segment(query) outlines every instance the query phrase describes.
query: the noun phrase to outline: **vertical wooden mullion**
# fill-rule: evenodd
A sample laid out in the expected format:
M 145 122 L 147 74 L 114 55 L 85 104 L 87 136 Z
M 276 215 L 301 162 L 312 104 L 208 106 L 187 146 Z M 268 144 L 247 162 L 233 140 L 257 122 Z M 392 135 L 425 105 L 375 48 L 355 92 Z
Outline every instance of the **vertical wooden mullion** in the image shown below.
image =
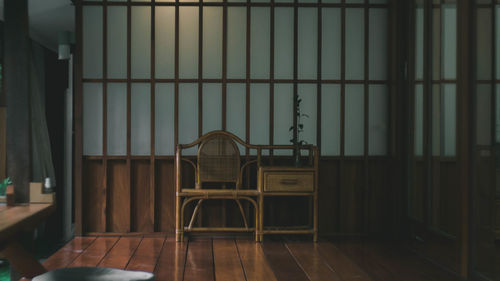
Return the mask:
M 203 92 L 202 88 L 203 86 L 202 82 L 203 76 L 203 8 L 202 1 L 200 1 L 198 7 L 199 5 L 199 22 L 198 33 L 199 37 L 198 48 L 198 138 L 203 134 Z
M 131 19 L 131 0 L 127 0 L 127 160 L 128 180 L 130 188 L 129 193 L 129 198 L 132 198 L 133 190 L 135 188 L 132 183 L 132 174 L 131 151 Z M 133 215 L 135 205 L 133 200 L 130 200 L 130 220 L 131 224 L 130 226 L 130 230 L 133 231 L 133 224 L 138 222 L 133 221 L 134 216 Z
M 76 46 L 74 59 L 75 59 L 74 67 L 75 71 L 74 75 L 75 79 L 74 121 L 75 126 L 74 147 L 74 173 L 75 207 L 75 235 L 83 235 L 83 210 L 82 206 L 83 200 L 82 192 L 83 178 L 83 130 L 82 126 L 83 122 L 83 94 L 82 96 L 83 88 L 82 78 L 83 70 L 83 50 L 83 39 L 82 16 L 83 10 L 81 1 L 76 2 L 75 16 Z
M 416 115 L 415 106 L 416 94 L 415 90 L 417 83 L 415 82 L 416 78 L 416 70 L 415 72 L 416 61 L 415 57 L 416 51 L 416 4 L 414 0 L 410 2 L 409 22 L 411 32 L 408 38 L 409 44 L 409 53 L 410 53 L 407 66 L 408 79 L 410 87 L 408 91 L 410 98 L 408 99 L 409 119 L 408 124 L 410 128 L 408 142 L 409 140 L 408 151 L 409 165 L 408 169 L 409 171 L 408 175 L 409 179 L 408 188 L 411 189 L 415 188 L 414 180 L 415 176 L 416 157 L 415 154 L 415 142 L 416 122 L 415 113 Z M 405 217 L 411 216 L 408 207 L 406 210 Z
M 245 124 L 246 122 L 245 128 L 245 132 L 246 136 L 245 137 L 246 143 L 250 143 L 250 75 L 251 67 L 250 63 L 251 33 L 250 35 L 251 29 L 251 9 L 250 0 L 247 0 L 246 5 L 247 3 L 246 33 L 246 82 L 245 80 L 246 86 L 246 97 Z M 246 147 L 246 156 L 248 162 L 249 151 Z M 249 183 L 249 180 L 246 181 Z
M 103 161 L 103 176 L 102 183 L 103 189 L 103 194 L 105 194 L 105 198 L 103 200 L 103 208 L 104 212 L 102 215 L 103 222 L 101 223 L 105 232 L 108 228 L 107 221 L 108 215 L 110 218 L 113 214 L 109 213 L 107 206 L 110 201 L 111 191 L 107 187 L 108 179 L 108 169 L 107 136 L 107 72 L 107 7 L 107 0 L 103 0 L 103 59 L 102 63 L 103 79 L 102 87 L 103 99 Z
M 155 28 L 156 30 L 155 21 L 155 0 L 151 0 L 151 29 L 151 43 L 150 47 L 151 51 L 150 60 L 150 73 L 151 77 L 150 94 L 150 213 L 153 223 L 153 231 L 159 231 L 159 224 L 157 221 L 159 214 L 156 217 L 156 210 L 159 210 L 158 202 L 155 200 L 156 196 L 154 196 L 160 192 L 156 192 L 155 165 L 155 120 L 155 93 L 156 89 L 155 72 Z
M 430 201 L 433 181 L 432 174 L 432 120 L 431 118 L 433 102 L 432 95 L 432 84 L 433 74 L 432 55 L 433 45 L 432 34 L 433 16 L 432 3 L 428 0 L 424 0 L 424 72 L 423 70 L 424 88 L 424 147 L 423 151 L 424 155 L 426 170 L 426 186 L 428 187 L 423 189 L 423 197 L 425 198 L 423 201 L 425 213 L 424 216 L 424 227 L 428 228 L 430 224 L 432 214 Z
M 345 0 L 341 0 L 342 5 L 341 12 L 341 86 L 341 99 L 341 112 L 340 120 L 341 118 L 340 131 L 340 155 L 338 179 L 337 184 L 339 187 L 336 198 L 337 213 L 340 217 L 342 215 L 340 205 L 341 190 L 345 187 L 341 185 L 343 181 L 343 175 L 345 163 L 345 68 L 346 62 L 345 58 L 346 48 L 346 15 Z M 337 221 L 337 230 L 341 232 L 341 223 L 339 218 Z
M 175 143 L 174 152 L 179 142 L 179 0 L 175 0 L 175 46 L 174 73 L 175 71 L 174 78 L 175 80 L 174 91 L 174 145 Z
M 293 139 L 297 142 L 299 141 L 298 136 L 298 120 L 296 112 L 297 105 L 298 87 L 298 46 L 298 0 L 294 0 L 294 4 L 293 9 L 294 7 L 293 26 L 293 128 L 294 126 L 293 133 Z M 294 151 L 294 154 L 299 153 L 298 151 Z
M 318 0 L 317 13 L 317 79 L 317 113 L 316 138 L 316 142 L 320 156 L 321 154 L 321 128 L 322 124 L 321 119 L 322 111 L 321 113 L 322 90 L 322 82 L 321 84 L 322 76 L 322 27 L 322 0 Z
M 269 144 L 272 145 L 274 144 L 274 48 L 275 44 L 274 40 L 275 28 L 274 24 L 275 20 L 275 9 L 274 0 L 271 0 L 270 15 L 270 73 L 269 94 L 270 92 L 269 100 L 270 104 L 269 119 Z M 274 151 L 272 149 L 269 154 L 272 156 Z
M 227 29 L 228 19 L 227 21 L 228 13 L 227 0 L 223 0 L 223 24 L 222 29 L 223 27 L 222 34 L 223 34 L 222 41 L 223 39 L 222 48 L 222 105 L 222 130 L 226 131 L 227 127 L 227 43 L 228 45 L 227 38 Z
M 369 156 L 368 158 L 369 150 L 369 15 L 368 0 L 365 0 L 364 15 L 364 85 L 364 151 L 363 162 L 364 186 L 362 190 L 362 200 L 364 208 L 363 214 L 363 225 L 364 231 L 368 231 L 369 214 L 369 200 L 371 192 L 371 188 L 368 188 L 369 182 Z

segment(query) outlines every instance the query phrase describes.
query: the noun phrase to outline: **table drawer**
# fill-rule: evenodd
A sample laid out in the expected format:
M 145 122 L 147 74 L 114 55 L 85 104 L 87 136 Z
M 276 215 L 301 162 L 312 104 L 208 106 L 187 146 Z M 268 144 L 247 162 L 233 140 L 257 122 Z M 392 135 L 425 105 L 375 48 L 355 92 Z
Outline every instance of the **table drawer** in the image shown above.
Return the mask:
M 312 192 L 314 189 L 314 172 L 299 172 L 293 174 L 289 172 L 268 172 L 264 174 L 264 191 L 281 192 Z

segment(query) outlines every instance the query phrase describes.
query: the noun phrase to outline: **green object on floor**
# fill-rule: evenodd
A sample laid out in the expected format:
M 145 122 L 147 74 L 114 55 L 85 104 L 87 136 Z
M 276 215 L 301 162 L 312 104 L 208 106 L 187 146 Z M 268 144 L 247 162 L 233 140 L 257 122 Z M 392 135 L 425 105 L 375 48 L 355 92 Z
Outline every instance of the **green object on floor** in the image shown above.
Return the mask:
M 0 263 L 0 281 L 10 281 L 10 267 L 5 263 Z

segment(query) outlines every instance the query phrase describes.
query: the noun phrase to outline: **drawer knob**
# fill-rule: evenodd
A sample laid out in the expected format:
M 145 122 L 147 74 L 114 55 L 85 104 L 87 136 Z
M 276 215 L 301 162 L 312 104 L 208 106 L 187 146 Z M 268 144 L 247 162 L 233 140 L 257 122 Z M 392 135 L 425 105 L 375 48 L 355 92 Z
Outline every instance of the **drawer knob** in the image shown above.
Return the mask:
M 296 185 L 298 184 L 298 180 L 296 179 L 282 179 L 280 182 L 281 184 L 286 185 Z

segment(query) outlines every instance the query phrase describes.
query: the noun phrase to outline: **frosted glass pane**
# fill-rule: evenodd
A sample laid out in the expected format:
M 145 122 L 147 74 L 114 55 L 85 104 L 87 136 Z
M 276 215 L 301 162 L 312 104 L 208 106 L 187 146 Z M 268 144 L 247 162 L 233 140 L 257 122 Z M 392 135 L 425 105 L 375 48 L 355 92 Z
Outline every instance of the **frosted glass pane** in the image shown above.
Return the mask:
M 179 10 L 179 74 L 180 78 L 198 78 L 198 51 L 199 37 L 198 33 L 199 21 L 199 7 L 180 7 Z
M 298 0 L 298 2 L 305 3 L 316 3 L 319 1 L 315 0 Z
M 442 103 L 443 109 L 443 136 L 444 156 L 456 156 L 456 85 L 452 84 L 445 84 L 441 87 L 443 87 Z
M 127 7 L 115 7 L 111 6 L 107 8 L 107 64 L 108 78 L 126 78 L 127 74 Z
M 441 136 L 441 86 L 436 84 L 432 88 L 432 100 L 433 98 L 432 105 L 432 114 L 431 118 L 432 122 L 432 156 L 439 156 L 441 152 L 440 144 Z
M 299 140 L 304 140 L 306 143 L 315 145 L 317 137 L 316 127 L 317 123 L 317 84 L 298 84 L 298 94 L 300 99 L 302 99 L 301 105 L 301 109 L 302 113 L 308 115 L 308 117 L 301 117 L 301 122 L 304 126 L 303 131 L 300 136 Z
M 250 49 L 251 63 L 251 78 L 262 79 L 269 78 L 270 56 L 270 9 L 266 7 L 251 7 L 251 45 Z
M 496 16 L 496 26 L 495 30 L 496 34 L 495 39 L 496 37 L 496 47 L 495 45 L 496 51 L 496 79 L 500 79 L 500 55 L 497 54 L 500 54 L 500 6 L 496 6 L 496 12 L 495 10 Z
M 83 86 L 83 155 L 103 155 L 103 107 L 102 84 L 98 83 L 84 83 Z
M 151 97 L 150 84 L 142 83 L 132 83 L 131 88 L 131 155 L 150 155 L 151 118 Z
M 228 0 L 228 2 L 242 2 L 246 3 L 248 1 L 244 0 Z
M 83 44 L 83 78 L 103 78 L 103 13 L 102 7 L 92 6 L 84 6 L 82 12 Z
M 227 40 L 227 78 L 245 78 L 246 74 L 246 8 L 240 7 L 228 7 Z
M 342 1 L 340 0 L 323 0 L 322 3 L 339 3 Z
M 159 83 L 154 86 L 156 87 L 155 94 L 155 151 L 156 155 L 174 155 L 175 151 L 174 129 L 175 123 L 175 101 L 174 84 L 161 84 Z
M 456 4 L 446 4 L 442 6 L 443 39 L 442 42 L 442 69 L 443 73 L 442 74 L 444 79 L 456 79 L 456 67 L 457 45 L 457 31 Z
M 224 2 L 221 0 L 203 0 L 203 2 Z
M 345 128 L 344 126 L 345 134 L 344 147 L 345 149 L 344 154 L 348 156 L 359 156 L 364 154 L 364 89 L 363 85 L 346 85 L 345 88 Z
M 346 11 L 346 57 L 345 76 L 347 80 L 360 80 L 364 79 L 364 10 L 359 8 L 348 8 Z
M 156 78 L 174 78 L 175 74 L 175 7 L 164 7 L 156 6 L 155 9 L 155 73 Z
M 415 134 L 414 145 L 414 152 L 416 156 L 423 156 L 424 131 L 424 104 L 423 85 L 419 84 L 415 86 L 415 125 L 415 129 L 414 136 Z
M 476 47 L 477 65 L 477 79 L 487 80 L 491 80 L 492 46 L 493 42 L 492 42 L 491 23 L 491 13 L 490 9 L 477 9 L 477 43 Z
M 270 2 L 270 0 L 251 0 L 252 3 L 258 3 L 261 2 L 259 3 L 266 2 Z
M 143 79 L 150 78 L 151 47 L 151 7 L 132 7 L 131 15 L 132 19 L 131 24 L 131 74 L 132 78 Z
M 341 110 L 340 87 L 339 85 L 325 84 L 322 87 L 321 117 L 321 155 L 326 156 L 336 156 L 340 155 L 340 140 Z
M 435 8 L 433 11 L 432 42 L 433 46 L 432 55 L 432 74 L 433 80 L 440 80 L 441 76 L 441 39 L 442 41 L 441 34 L 441 18 L 440 9 Z
M 384 4 L 388 3 L 388 0 L 370 0 L 368 1 L 372 4 Z
M 269 84 L 251 84 L 250 95 L 250 144 L 269 144 Z
M 345 0 L 346 3 L 364 3 L 364 0 Z
M 204 7 L 203 10 L 203 78 L 222 78 L 222 22 L 223 18 L 222 11 L 223 13 L 222 7 Z
M 387 155 L 387 149 L 388 145 L 387 141 L 388 125 L 388 89 L 386 85 L 369 85 L 369 128 L 368 126 L 369 133 L 369 155 Z
M 369 80 L 387 80 L 387 52 L 388 54 L 387 45 L 388 38 L 387 33 L 388 28 L 387 24 L 388 14 L 388 9 L 370 9 L 369 12 Z
M 477 130 L 477 145 L 491 145 L 491 122 L 492 118 L 491 113 L 491 102 L 492 104 L 491 95 L 491 85 L 486 84 L 478 84 L 477 87 L 476 112 L 477 112 L 476 126 Z
M 318 38 L 317 29 L 318 25 L 317 14 L 317 8 L 299 8 L 298 13 L 298 79 L 317 79 L 317 48 Z
M 275 8 L 275 12 L 274 53 L 274 73 L 275 79 L 293 79 L 293 42 L 294 38 L 293 31 L 294 12 L 293 8 Z
M 323 8 L 322 11 L 322 79 L 340 79 L 341 67 L 341 12 L 340 8 Z
M 226 130 L 241 138 L 244 142 L 246 138 L 245 134 L 246 130 L 246 84 L 227 84 L 226 93 Z M 245 148 L 238 144 L 241 154 L 245 154 Z
M 275 84 L 274 93 L 274 144 L 279 145 L 291 145 L 290 141 L 293 137 L 293 132 L 289 130 L 291 126 L 293 126 L 294 111 L 293 108 L 293 84 Z M 274 153 L 276 155 L 292 155 L 292 151 L 286 150 L 275 150 Z
M 126 155 L 127 153 L 127 87 L 126 83 L 109 83 L 107 86 L 107 155 Z
M 416 23 L 415 29 L 416 27 L 415 44 L 415 78 L 418 80 L 423 80 L 423 75 L 424 53 L 424 7 L 417 7 L 415 11 L 416 15 Z
M 203 107 L 202 109 L 203 119 L 202 127 L 203 125 L 203 134 L 216 130 L 222 130 L 222 89 L 221 84 L 207 83 L 203 85 L 203 99 L 202 103 Z
M 179 138 L 178 140 L 180 144 L 188 144 L 194 141 L 198 138 L 198 85 L 193 83 L 194 84 L 179 84 Z M 196 155 L 197 151 L 197 147 L 187 149 L 183 150 L 183 155 Z

